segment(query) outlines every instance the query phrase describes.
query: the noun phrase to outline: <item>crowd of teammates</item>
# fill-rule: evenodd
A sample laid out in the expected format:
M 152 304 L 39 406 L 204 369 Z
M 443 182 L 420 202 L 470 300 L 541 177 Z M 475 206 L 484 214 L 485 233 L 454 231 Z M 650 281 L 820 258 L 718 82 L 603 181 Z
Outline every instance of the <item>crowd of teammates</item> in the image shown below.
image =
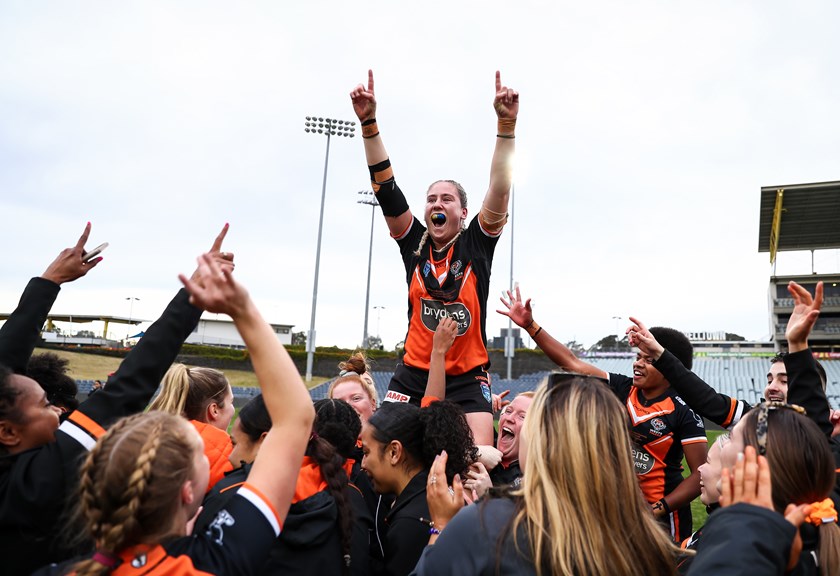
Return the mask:
M 529 300 L 508 292 L 504 310 L 561 369 L 536 388 L 507 401 L 492 393 L 483 338 L 492 252 L 505 220 L 519 94 L 496 81 L 497 140 L 488 192 L 478 216 L 466 227 L 466 195 L 455 181 L 436 181 L 426 193 L 425 225 L 412 215 L 396 182 L 376 124 L 373 73 L 350 94 L 365 136 L 365 150 L 377 197 L 404 259 L 409 290 L 409 323 L 406 358 L 380 403 L 363 356 L 355 355 L 343 363 L 326 399 L 313 403 L 295 365 L 235 275 L 233 254 L 221 250 L 229 228 L 223 228 L 191 277 L 178 276 L 183 286 L 101 389 L 77 403 L 65 364 L 53 355 L 32 356 L 40 331 L 62 285 L 84 276 L 101 261 L 84 251 L 90 228 L 26 286 L 17 307 L 0 330 L 0 544 L 4 574 L 321 574 L 334 575 L 481 574 L 595 575 L 840 574 L 839 486 L 840 450 L 820 368 L 807 344 L 822 303 L 822 283 L 813 295 L 792 282 L 789 288 L 795 305 L 785 333 L 791 350 L 770 365 L 765 400 L 757 406 L 718 393 L 693 373 L 691 343 L 675 329 L 649 328 L 634 318 L 626 333 L 638 353 L 631 376 L 607 373 L 578 359 L 534 320 Z M 229 314 L 247 347 L 261 390 L 234 419 L 231 385 L 220 371 L 173 364 L 185 339 L 193 332 L 203 311 Z M 693 527 L 688 503 L 699 496 L 711 514 L 703 527 Z M 708 451 L 702 416 L 730 429 Z M 683 479 L 680 463 L 684 456 L 691 472 Z M 493 414 L 501 409 L 494 441 Z

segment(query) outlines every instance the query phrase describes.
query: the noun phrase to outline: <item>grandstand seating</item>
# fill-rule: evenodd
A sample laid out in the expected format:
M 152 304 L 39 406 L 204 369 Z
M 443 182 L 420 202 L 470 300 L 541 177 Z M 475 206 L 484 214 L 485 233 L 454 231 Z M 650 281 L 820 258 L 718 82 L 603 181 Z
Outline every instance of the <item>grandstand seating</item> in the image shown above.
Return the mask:
M 766 382 L 766 376 L 769 365 L 769 358 L 757 357 L 701 357 L 694 359 L 693 368 L 696 374 L 720 392 L 735 398 L 742 399 L 754 405 L 760 401 Z M 494 391 L 511 390 L 510 398 L 525 391 L 534 389 L 546 376 L 549 372 L 539 372 L 520 376 L 516 379 L 508 380 L 500 377 L 499 373 L 490 373 Z M 833 407 L 840 407 L 840 360 L 826 360 L 822 361 L 827 373 L 827 396 Z M 631 375 L 633 359 L 629 357 L 621 358 L 587 358 L 586 360 L 604 371 Z M 372 372 L 380 402 L 384 396 L 392 374 L 388 372 Z M 326 397 L 331 380 L 309 391 L 314 401 Z
M 718 391 L 733 397 L 745 400 L 754 405 L 760 401 L 766 382 L 766 376 L 769 365 L 769 359 L 760 357 L 702 357 L 694 359 L 694 372 Z M 547 376 L 548 372 L 539 372 L 520 376 L 511 380 L 504 379 L 497 373 L 490 373 L 494 391 L 510 390 L 510 398 L 522 392 L 535 389 L 540 382 Z M 827 376 L 827 385 L 826 394 L 833 408 L 840 407 L 840 360 L 822 360 Z M 633 358 L 628 357 L 621 358 L 587 358 L 587 361 L 605 371 L 622 374 L 631 374 Z M 392 372 L 371 372 L 380 401 L 385 397 Z M 238 405 L 260 393 L 257 387 L 233 387 L 233 393 Z M 332 379 L 310 390 L 311 397 L 316 400 L 326 397 Z M 80 395 L 87 396 L 93 386 L 93 380 L 76 380 Z

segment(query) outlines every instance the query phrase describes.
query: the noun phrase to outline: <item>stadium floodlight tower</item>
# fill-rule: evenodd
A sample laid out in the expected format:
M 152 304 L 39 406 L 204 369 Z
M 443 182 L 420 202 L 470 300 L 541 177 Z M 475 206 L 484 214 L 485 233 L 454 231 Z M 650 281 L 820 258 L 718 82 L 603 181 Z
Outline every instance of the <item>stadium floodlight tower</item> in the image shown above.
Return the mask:
M 374 224 L 376 208 L 379 204 L 373 191 L 364 190 L 357 193 L 363 197 L 356 202 L 360 204 L 370 205 L 372 209 L 368 268 L 365 307 L 362 347 L 367 349 L 369 336 L 368 331 L 369 309 L 370 289 L 372 254 L 373 235 L 374 231 Z
M 331 136 L 347 137 L 354 138 L 355 122 L 322 117 L 306 116 L 305 132 L 326 136 L 326 148 L 321 200 L 317 241 L 315 271 L 310 327 L 307 339 L 307 351 L 306 380 L 311 382 L 315 348 L 315 325 L 321 245 L 326 185 L 327 179 Z

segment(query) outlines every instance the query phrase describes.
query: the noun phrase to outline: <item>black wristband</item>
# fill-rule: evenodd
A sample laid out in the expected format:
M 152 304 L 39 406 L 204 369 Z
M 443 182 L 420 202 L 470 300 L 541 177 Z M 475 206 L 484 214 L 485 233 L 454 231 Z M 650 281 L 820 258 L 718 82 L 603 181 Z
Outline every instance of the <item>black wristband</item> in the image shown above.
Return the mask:
M 361 126 L 365 126 L 370 125 L 376 123 L 376 118 L 371 118 L 362 122 L 361 121 Z

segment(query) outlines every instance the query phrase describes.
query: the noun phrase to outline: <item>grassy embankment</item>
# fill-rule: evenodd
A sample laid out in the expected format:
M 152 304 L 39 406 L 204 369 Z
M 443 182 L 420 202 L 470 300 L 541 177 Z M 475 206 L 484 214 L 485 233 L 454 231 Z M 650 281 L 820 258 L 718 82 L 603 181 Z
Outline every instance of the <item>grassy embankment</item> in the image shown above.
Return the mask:
M 35 354 L 48 351 L 54 352 L 60 356 L 70 360 L 69 369 L 70 376 L 78 380 L 105 380 L 108 374 L 115 371 L 121 362 L 120 358 L 77 352 L 72 352 L 60 350 L 35 349 Z M 232 386 L 253 387 L 259 386 L 253 371 L 236 370 L 223 370 Z M 307 385 L 311 388 L 325 382 L 328 378 L 318 377 L 313 377 L 312 381 Z

